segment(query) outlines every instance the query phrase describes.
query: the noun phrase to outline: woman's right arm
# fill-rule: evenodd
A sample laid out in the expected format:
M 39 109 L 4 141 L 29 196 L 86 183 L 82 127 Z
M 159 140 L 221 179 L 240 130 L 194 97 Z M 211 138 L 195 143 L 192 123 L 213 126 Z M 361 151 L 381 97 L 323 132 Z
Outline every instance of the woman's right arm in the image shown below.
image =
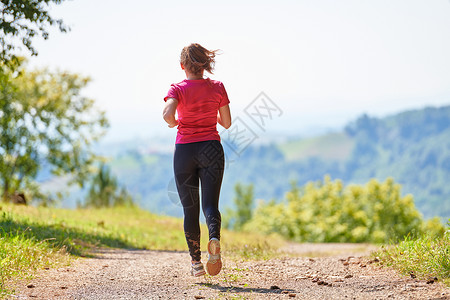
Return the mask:
M 168 98 L 165 105 L 163 112 L 163 116 L 164 120 L 168 123 L 168 127 L 172 128 L 178 125 L 178 120 L 176 120 L 175 116 L 176 110 L 178 103 L 177 99 L 173 98 Z
M 231 115 L 229 106 L 228 104 L 219 108 L 217 119 L 218 123 L 226 129 L 228 129 L 231 125 Z

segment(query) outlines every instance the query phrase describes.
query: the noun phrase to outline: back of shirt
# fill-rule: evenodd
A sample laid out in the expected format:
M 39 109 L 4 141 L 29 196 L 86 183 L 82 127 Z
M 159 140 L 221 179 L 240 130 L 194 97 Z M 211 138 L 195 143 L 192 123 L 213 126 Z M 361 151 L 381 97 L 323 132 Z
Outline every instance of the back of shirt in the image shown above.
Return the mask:
M 222 82 L 208 79 L 190 80 L 186 79 L 179 83 L 171 85 L 167 95 L 164 99 L 166 102 L 168 98 L 175 98 L 178 102 L 177 110 L 179 123 L 176 144 L 190 143 L 211 140 L 221 140 L 217 130 L 217 116 L 219 108 L 230 103 L 225 89 Z

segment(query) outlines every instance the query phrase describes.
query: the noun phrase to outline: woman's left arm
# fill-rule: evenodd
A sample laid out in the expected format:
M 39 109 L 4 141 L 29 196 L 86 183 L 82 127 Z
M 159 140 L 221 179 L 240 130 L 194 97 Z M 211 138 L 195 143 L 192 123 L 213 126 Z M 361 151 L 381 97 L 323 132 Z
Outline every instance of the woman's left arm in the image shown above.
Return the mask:
M 174 98 L 167 98 L 165 106 L 163 112 L 163 116 L 164 120 L 168 123 L 168 128 L 172 128 L 178 125 L 178 121 L 175 117 L 176 110 L 178 103 L 178 101 Z
M 217 119 L 218 123 L 224 127 L 226 129 L 228 129 L 231 125 L 231 115 L 229 106 L 228 104 L 219 108 Z

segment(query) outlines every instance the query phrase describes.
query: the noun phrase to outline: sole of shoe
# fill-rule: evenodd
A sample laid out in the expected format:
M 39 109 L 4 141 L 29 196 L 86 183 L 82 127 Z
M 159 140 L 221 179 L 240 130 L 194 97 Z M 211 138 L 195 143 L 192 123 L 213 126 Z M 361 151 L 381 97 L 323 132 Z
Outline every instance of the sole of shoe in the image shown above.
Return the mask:
M 195 273 L 191 271 L 191 275 L 195 277 L 199 277 L 205 275 L 206 275 L 206 271 L 204 271 L 199 273 L 193 274 Z
M 206 268 L 209 275 L 213 276 L 217 275 L 220 271 L 222 267 L 222 263 L 220 255 L 220 244 L 219 240 L 215 239 L 211 239 L 208 243 L 208 247 L 207 248 L 209 256 L 208 261 L 206 265 Z

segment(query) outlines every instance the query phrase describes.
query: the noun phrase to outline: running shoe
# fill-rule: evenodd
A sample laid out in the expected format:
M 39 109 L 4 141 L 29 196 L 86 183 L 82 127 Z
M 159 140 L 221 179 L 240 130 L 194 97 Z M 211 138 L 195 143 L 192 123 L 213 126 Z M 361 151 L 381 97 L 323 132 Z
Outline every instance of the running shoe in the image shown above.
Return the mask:
M 191 263 L 191 275 L 197 277 L 201 276 L 206 274 L 203 264 L 201 262 Z
M 213 276 L 217 275 L 220 271 L 222 267 L 222 264 L 220 252 L 220 243 L 218 239 L 216 238 L 212 238 L 208 243 L 208 248 L 207 246 L 208 254 L 208 261 L 206 265 L 206 268 L 209 275 Z

